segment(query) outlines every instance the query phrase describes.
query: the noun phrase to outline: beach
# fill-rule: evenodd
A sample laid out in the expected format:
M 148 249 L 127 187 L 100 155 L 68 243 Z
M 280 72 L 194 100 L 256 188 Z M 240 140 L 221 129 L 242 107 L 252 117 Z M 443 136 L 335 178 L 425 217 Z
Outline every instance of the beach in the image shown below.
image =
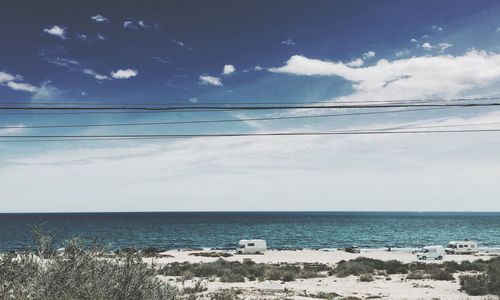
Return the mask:
M 412 279 L 407 279 L 408 274 L 385 274 L 373 275 L 373 281 L 364 282 L 357 276 L 327 276 L 319 278 L 298 278 L 292 281 L 272 280 L 236 282 L 222 282 L 214 278 L 207 278 L 201 279 L 201 285 L 207 290 L 203 293 L 209 294 L 217 291 L 230 289 L 238 291 L 240 299 L 367 299 L 381 298 L 386 299 L 487 299 L 483 296 L 470 296 L 460 290 L 458 276 L 472 272 L 457 272 L 452 280 Z M 260 255 L 235 255 L 223 258 L 230 262 L 246 262 L 250 260 L 258 264 L 318 264 L 336 266 L 339 262 L 353 260 L 361 257 L 384 261 L 396 260 L 406 264 L 420 262 L 426 264 L 442 264 L 446 262 L 454 262 L 461 263 L 465 261 L 489 260 L 498 254 L 483 253 L 464 255 L 446 255 L 441 261 L 435 260 L 419 261 L 412 252 L 375 250 L 363 251 L 358 254 L 348 253 L 343 251 L 301 250 L 294 251 L 284 250 L 272 250 Z M 218 261 L 217 257 L 194 256 L 218 253 L 229 253 L 225 251 L 213 251 L 209 250 L 199 251 L 171 250 L 159 254 L 165 257 L 145 258 L 144 261 L 159 267 L 174 263 L 206 263 Z M 180 288 L 193 287 L 196 283 L 200 284 L 198 278 L 183 280 L 173 276 L 159 276 L 163 280 Z

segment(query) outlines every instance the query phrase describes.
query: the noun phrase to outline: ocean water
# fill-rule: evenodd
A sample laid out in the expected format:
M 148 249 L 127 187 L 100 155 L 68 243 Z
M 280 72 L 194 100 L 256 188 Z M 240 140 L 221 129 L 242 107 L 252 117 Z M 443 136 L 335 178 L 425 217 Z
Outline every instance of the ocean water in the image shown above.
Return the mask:
M 71 213 L 49 214 L 0 214 L 0 249 L 4 250 L 25 248 L 31 245 L 31 225 L 45 222 L 47 229 L 52 230 L 58 243 L 68 238 L 77 237 L 90 240 L 96 238 L 101 239 L 112 248 L 153 246 L 165 249 L 190 248 L 217 248 L 232 247 L 241 239 L 258 238 L 267 240 L 269 247 L 274 249 L 321 248 L 331 249 L 356 244 L 363 248 L 381 248 L 387 245 L 394 247 L 418 247 L 434 244 L 446 245 L 449 241 L 467 239 L 477 241 L 482 248 L 500 248 L 500 213 L 389 212 L 172 212 L 163 213 Z

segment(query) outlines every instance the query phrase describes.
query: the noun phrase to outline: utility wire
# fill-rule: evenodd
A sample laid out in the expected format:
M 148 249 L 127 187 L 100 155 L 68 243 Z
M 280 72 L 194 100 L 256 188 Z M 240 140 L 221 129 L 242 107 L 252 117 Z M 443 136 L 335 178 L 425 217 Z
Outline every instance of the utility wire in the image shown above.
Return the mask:
M 500 132 L 500 128 L 496 129 L 471 129 L 449 130 L 414 130 L 396 131 L 374 130 L 361 131 L 357 130 L 347 131 L 302 132 L 287 132 L 265 133 L 228 133 L 206 134 L 135 134 L 113 135 L 29 135 L 7 136 L 0 136 L 0 142 L 29 142 L 52 141 L 71 141 L 94 140 L 103 140 L 107 141 L 120 140 L 157 139 L 172 139 L 195 138 L 210 138 L 233 137 L 260 137 L 293 136 L 323 136 L 346 135 L 380 135 L 403 134 L 435 134 L 458 133 L 483 133 Z M 9 141 L 9 139 L 29 139 L 27 140 L 13 140 Z
M 408 112 L 429 111 L 431 110 L 444 109 L 439 107 L 437 108 L 426 108 L 418 109 L 396 110 L 380 111 L 370 112 L 343 113 L 335 114 L 310 115 L 302 116 L 292 116 L 272 117 L 252 118 L 230 119 L 206 120 L 180 121 L 150 122 L 128 123 L 89 124 L 80 124 L 58 125 L 37 125 L 15 126 L 12 125 L 8 126 L 0 126 L 0 129 L 9 129 L 24 128 L 28 129 L 57 128 L 69 128 L 92 127 L 108 127 L 131 126 L 140 126 L 163 125 L 197 124 L 212 123 L 246 122 L 249 121 L 267 121 L 280 120 L 301 119 L 324 118 L 351 116 L 363 115 L 386 114 Z
M 443 103 L 421 104 L 387 104 L 365 105 L 345 105 L 341 104 L 323 105 L 287 105 L 265 106 L 258 105 L 252 106 L 202 106 L 196 107 L 196 109 L 209 110 L 219 109 L 232 110 L 275 110 L 298 109 L 366 109 L 389 108 L 429 107 L 491 107 L 500 106 L 500 102 L 495 102 L 491 103 Z M 186 106 L 166 107 L 131 106 L 122 107 L 124 106 L 103 107 L 97 106 L 93 107 L 89 106 L 61 107 L 40 106 L 32 107 L 0 106 L 0 110 L 60 110 L 64 111 L 69 110 L 129 110 L 162 111 L 181 111 L 187 109 L 193 109 L 193 107 Z
M 167 101 L 145 103 L 139 100 L 135 103 L 127 102 L 104 102 L 99 100 L 91 101 L 56 101 L 34 102 L 29 101 L 23 102 L 0 102 L 0 105 L 80 105 L 84 104 L 95 105 L 136 105 L 139 103 L 142 105 L 160 105 L 171 106 L 180 105 L 187 106 L 187 105 L 195 107 L 201 105 L 262 105 L 273 105 L 296 104 L 334 103 L 337 104 L 344 104 L 381 103 L 412 103 L 445 102 L 468 101 L 485 101 L 500 100 L 500 97 L 477 97 L 475 98 L 451 98 L 447 99 L 443 98 L 425 99 L 375 100 L 358 100 L 344 101 L 340 100 L 322 101 L 293 101 L 273 102 L 269 102 L 265 100 L 257 101 L 250 101 L 213 102 L 187 103 L 176 101 L 178 102 L 165 102 Z

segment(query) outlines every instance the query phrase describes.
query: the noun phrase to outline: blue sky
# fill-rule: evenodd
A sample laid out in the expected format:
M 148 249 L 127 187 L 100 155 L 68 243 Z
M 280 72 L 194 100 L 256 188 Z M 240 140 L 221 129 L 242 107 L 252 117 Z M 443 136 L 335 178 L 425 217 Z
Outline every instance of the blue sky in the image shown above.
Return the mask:
M 4 103 L 74 102 L 119 103 L 195 103 L 226 102 L 349 101 L 407 99 L 422 99 L 497 96 L 500 80 L 500 4 L 495 1 L 150 1 L 145 4 L 129 1 L 85 1 L 70 4 L 65 1 L 21 1 L 4 4 L 0 13 L 0 100 Z M 493 195 L 499 194 L 494 179 L 500 169 L 500 158 L 497 153 L 500 140 L 495 134 L 464 136 L 377 137 L 252 139 L 158 141 L 0 144 L 0 180 L 7 184 L 0 194 L 5 201 L 1 211 L 213 210 L 500 210 Z M 41 115 L 0 114 L 0 125 L 20 127 L 0 129 L 0 135 L 33 134 L 193 133 L 322 130 L 487 122 L 500 121 L 500 113 L 491 109 L 452 110 L 345 118 L 126 128 L 30 129 L 22 126 L 89 123 L 140 122 L 294 115 L 305 112 L 268 112 L 148 114 Z M 473 206 L 469 200 L 473 197 L 481 197 Z

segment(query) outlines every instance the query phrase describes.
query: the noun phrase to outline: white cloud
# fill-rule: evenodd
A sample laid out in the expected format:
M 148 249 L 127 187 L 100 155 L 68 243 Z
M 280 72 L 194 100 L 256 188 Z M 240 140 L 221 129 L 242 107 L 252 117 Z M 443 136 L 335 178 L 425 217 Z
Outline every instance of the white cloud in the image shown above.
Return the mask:
M 62 57 L 53 57 L 55 58 L 48 57 L 44 57 L 45 60 L 49 63 L 55 65 L 59 67 L 71 67 L 80 65 L 80 62 L 77 61 L 73 59 Z
M 359 67 L 363 65 L 364 63 L 363 59 L 359 58 L 358 58 L 356 59 L 355 59 L 345 64 L 348 66 L 351 67 Z
M 436 25 L 432 25 L 431 28 L 431 30 L 435 31 L 439 31 L 439 32 L 443 31 L 443 28 Z
M 426 42 L 422 44 L 422 48 L 427 49 L 425 50 L 430 50 L 434 48 L 435 47 L 431 46 L 431 44 L 427 42 Z
M 385 60 L 379 60 L 376 65 L 362 68 L 352 68 L 341 62 L 334 62 L 312 59 L 298 55 L 293 56 L 281 67 L 268 69 L 272 72 L 310 76 L 337 76 L 352 82 L 354 93 L 341 99 L 362 100 L 413 99 L 418 98 L 447 97 L 455 97 L 474 90 L 487 87 L 494 83 L 500 83 L 500 54 L 488 53 L 481 51 L 470 51 L 460 56 L 447 55 L 415 57 L 391 61 Z
M 150 27 L 149 26 L 145 24 L 146 23 L 142 20 L 138 21 L 138 23 L 141 27 L 146 28 Z
M 18 79 L 20 79 L 20 76 L 11 74 L 6 72 L 0 71 L 0 83 L 3 83 L 11 81 Z
M 177 45 L 182 47 L 183 45 L 184 47 L 184 42 L 174 39 L 171 39 L 171 42 Z
M 84 41 L 86 41 L 88 37 L 86 34 L 77 34 L 77 39 Z
M 116 142 L 89 146 L 85 143 L 72 147 L 44 147 L 32 154 L 23 154 L 5 161 L 0 166 L 0 199 L 9 199 L 15 196 L 16 201 L 6 201 L 3 206 L 4 211 L 109 211 L 119 206 L 126 210 L 283 210 L 284 205 L 290 210 L 364 210 L 449 210 L 451 203 L 456 210 L 474 210 L 495 211 L 500 209 L 497 195 L 500 160 L 497 151 L 500 145 L 500 136 L 493 134 L 450 135 L 425 135 L 396 135 L 375 139 L 357 136 L 256 138 L 244 137 L 213 139 L 206 138 L 170 141 L 153 141 L 137 143 Z M 430 120 L 425 124 L 448 124 L 452 120 Z M 487 120 L 498 121 L 500 116 L 496 115 Z M 24 189 L 19 189 L 18 182 L 23 182 Z M 473 122 L 468 119 L 461 119 L 457 122 Z M 398 126 L 392 123 L 376 126 Z M 474 122 L 488 119 L 475 118 Z M 472 197 L 478 201 L 466 201 Z M 207 201 L 199 202 L 201 196 Z M 287 187 L 280 190 L 276 186 Z
M 294 41 L 290 39 L 287 39 L 281 42 L 283 45 L 291 46 L 295 46 L 296 45 Z
M 43 31 L 43 32 L 51 35 L 56 36 L 62 39 L 66 39 L 66 30 L 65 28 L 55 25 L 50 28 L 45 28 Z
M 364 63 L 364 62 L 369 59 L 375 57 L 376 53 L 373 51 L 369 51 L 362 54 L 361 57 L 353 59 L 353 60 L 345 64 L 348 66 L 351 67 L 360 67 L 365 64 Z
M 28 83 L 20 83 L 12 81 L 10 81 L 6 83 L 6 87 L 7 86 L 13 90 L 27 92 L 31 93 L 35 93 L 38 91 L 38 87 Z
M 48 99 L 52 98 L 61 94 L 61 91 L 57 88 L 53 86 L 52 86 L 50 81 L 46 81 L 42 83 L 40 87 L 38 87 L 36 91 L 33 95 L 33 99 Z
M 234 66 L 230 64 L 228 64 L 224 66 L 223 70 L 223 74 L 225 75 L 229 75 L 235 72 L 235 70 L 236 70 Z
M 18 75 L 14 75 L 6 72 L 0 71 L 0 86 L 4 86 L 11 89 L 15 91 L 30 93 L 32 94 L 33 99 L 46 98 L 52 97 L 56 95 L 60 94 L 60 90 L 50 85 L 50 81 L 43 82 L 42 85 L 38 86 L 25 82 L 18 82 L 23 80 L 22 76 Z
M 410 42 L 418 44 L 418 40 L 417 40 L 414 38 L 413 37 L 410 41 Z
M 124 21 L 123 23 L 123 27 L 125 28 L 129 28 L 134 29 L 137 27 L 135 26 L 133 21 Z
M 410 53 L 411 52 L 407 49 L 402 49 L 404 50 L 397 51 L 395 52 L 395 56 L 397 57 L 406 56 L 404 55 L 409 55 Z
M 452 44 L 448 43 L 439 43 L 438 46 L 440 50 L 440 52 L 445 52 L 443 51 L 449 48 L 452 47 Z
M 137 76 L 138 75 L 138 71 L 133 69 L 121 69 L 111 72 L 111 76 L 116 79 L 126 79 Z
M 96 22 L 100 23 L 103 22 L 109 22 L 109 19 L 99 14 L 98 14 L 94 16 L 89 17 Z
M 106 37 L 98 33 L 97 35 L 97 39 L 102 40 L 106 40 Z
M 106 75 L 100 74 L 91 69 L 85 69 L 83 70 L 84 74 L 89 75 L 93 77 L 98 80 L 105 80 L 110 78 Z
M 448 43 L 439 43 L 436 45 L 431 45 L 430 43 L 426 42 L 423 45 L 422 43 L 422 48 L 426 50 L 438 49 L 441 53 L 445 51 L 447 49 L 453 46 L 452 44 Z
M 362 54 L 362 59 L 365 60 L 372 58 L 376 56 L 376 52 L 372 51 L 369 51 Z
M 220 78 L 212 76 L 206 75 L 200 75 L 199 77 L 200 83 L 206 85 L 221 86 L 223 85 L 220 79 Z
M 8 135 L 21 134 L 27 131 L 24 124 L 9 124 L 4 127 L 11 127 L 9 128 L 1 128 L 0 131 L 0 136 Z
M 264 69 L 260 66 L 258 65 L 254 67 L 254 71 L 260 71 Z

